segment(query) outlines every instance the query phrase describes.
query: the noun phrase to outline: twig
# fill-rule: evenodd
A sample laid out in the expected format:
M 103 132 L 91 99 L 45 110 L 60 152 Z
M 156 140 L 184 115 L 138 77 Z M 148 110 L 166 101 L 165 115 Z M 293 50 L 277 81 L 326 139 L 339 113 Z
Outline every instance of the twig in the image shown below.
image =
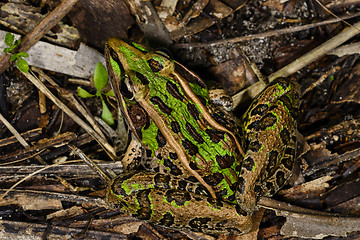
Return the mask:
M 38 41 L 51 29 L 70 11 L 72 7 L 78 0 L 65 0 L 59 5 L 48 15 L 34 28 L 22 39 L 20 44 L 18 47 L 17 51 L 21 52 L 25 52 Z M 10 54 L 5 54 L 0 57 L 0 75 L 10 66 Z
M 18 132 L 10 123 L 10 122 L 7 121 L 6 118 L 5 119 L 1 113 L 0 114 L 0 120 L 7 128 L 15 137 L 20 143 L 20 144 L 26 148 L 30 147 L 30 146 L 26 141 Z

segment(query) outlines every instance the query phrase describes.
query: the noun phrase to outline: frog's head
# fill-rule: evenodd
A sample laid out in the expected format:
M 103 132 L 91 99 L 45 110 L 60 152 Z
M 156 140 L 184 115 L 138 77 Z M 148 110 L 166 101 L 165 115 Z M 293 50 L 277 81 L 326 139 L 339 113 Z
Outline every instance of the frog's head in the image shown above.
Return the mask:
M 161 51 L 154 51 L 138 43 L 129 43 L 117 38 L 111 38 L 106 42 L 105 50 L 107 66 L 110 77 L 110 81 L 115 94 L 120 94 L 128 99 L 139 98 L 144 96 L 149 91 L 147 91 L 149 83 L 154 83 L 154 81 L 159 81 L 159 78 L 155 78 L 155 76 L 165 76 L 174 71 L 174 61 L 165 53 Z

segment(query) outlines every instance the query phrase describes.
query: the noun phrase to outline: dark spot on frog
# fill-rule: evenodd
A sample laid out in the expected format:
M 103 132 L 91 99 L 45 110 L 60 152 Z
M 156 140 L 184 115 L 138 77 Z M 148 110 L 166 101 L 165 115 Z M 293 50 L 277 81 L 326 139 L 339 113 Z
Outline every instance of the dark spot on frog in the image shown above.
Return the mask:
M 228 201 L 232 202 L 236 200 L 236 198 L 235 194 L 231 195 L 227 198 Z
M 177 85 L 174 83 L 170 81 L 167 81 L 166 85 L 166 89 L 169 93 L 171 95 L 175 98 L 181 101 L 184 99 L 183 95 L 180 93 L 178 85 Z
M 151 209 L 151 202 L 149 199 L 149 195 L 151 191 L 151 189 L 147 189 L 145 190 L 137 191 L 136 198 L 138 201 L 140 209 L 138 210 L 137 210 L 136 214 L 133 214 L 134 217 L 144 220 L 149 220 L 151 217 L 152 210 Z
M 169 115 L 171 114 L 172 110 L 172 109 L 167 106 L 160 97 L 156 96 L 152 97 L 151 96 L 150 100 L 153 104 L 158 106 L 160 110 L 161 111 L 166 114 Z
M 280 136 L 282 141 L 285 146 L 289 144 L 290 138 L 290 134 L 289 132 L 285 127 L 282 131 L 281 129 Z
M 198 170 L 199 169 L 196 163 L 192 161 L 189 163 L 190 168 L 194 170 Z
M 257 184 L 256 184 L 253 190 L 254 190 L 254 192 L 259 194 L 260 193 L 262 192 L 263 188 L 261 185 Z
M 210 139 L 213 143 L 218 143 L 222 140 L 224 139 L 224 133 L 220 131 L 213 129 L 206 129 L 205 132 L 209 135 Z
M 209 184 L 211 186 L 217 186 L 224 178 L 223 174 L 218 172 L 219 173 L 214 173 L 207 176 L 204 176 L 203 178 L 207 184 Z
M 198 181 L 194 176 L 190 176 L 185 179 L 190 182 L 197 183 Z
M 286 181 L 284 172 L 282 171 L 277 171 L 276 176 L 276 182 L 279 188 L 280 188 L 284 185 L 285 181 Z
M 138 77 L 143 85 L 148 85 L 149 83 L 149 82 L 148 78 L 144 75 L 138 72 L 135 72 L 136 77 Z
M 162 64 L 158 61 L 154 59 L 150 59 L 147 61 L 150 67 L 153 72 L 158 72 L 162 70 L 164 68 Z
M 128 88 L 128 87 L 124 81 L 121 81 L 120 84 L 120 92 L 124 98 L 131 99 L 133 98 L 133 94 Z
M 145 163 L 143 164 L 145 169 L 150 169 L 151 168 L 151 164 L 149 163 Z
M 182 173 L 180 169 L 169 159 L 164 159 L 164 166 L 169 167 L 170 169 L 170 174 L 177 176 L 181 175 Z
M 156 137 L 156 141 L 157 141 L 159 147 L 161 148 L 165 146 L 166 144 L 166 140 L 165 138 L 159 129 L 158 129 Z
M 146 149 L 146 156 L 147 158 L 151 158 L 152 156 L 152 151 L 148 149 Z
M 165 226 L 169 226 L 168 227 L 172 225 L 173 223 L 174 225 L 174 217 L 171 213 L 167 212 L 168 213 L 163 214 L 163 216 L 160 220 L 160 224 Z
M 262 131 L 267 129 L 265 128 L 271 127 L 275 124 L 277 123 L 277 116 L 274 114 L 270 112 L 271 113 L 267 113 L 259 122 L 256 129 Z
M 255 163 L 253 159 L 249 156 L 248 156 L 243 160 L 243 164 L 242 167 L 248 170 L 249 171 L 251 171 L 255 165 Z
M 251 110 L 250 116 L 259 115 L 261 116 L 265 114 L 267 111 L 269 107 L 267 104 L 261 104 L 257 105 L 253 110 Z
M 144 127 L 144 129 L 148 128 L 150 120 L 149 121 L 149 117 L 146 111 L 138 104 L 131 104 L 128 106 L 128 110 L 129 116 L 134 127 L 137 135 L 140 139 L 141 141 L 142 136 L 142 132 L 141 132 Z
M 187 122 L 185 125 L 186 129 L 191 136 L 192 136 L 194 140 L 201 144 L 204 143 L 204 139 L 202 137 L 197 131 L 194 127 L 194 126 Z
M 295 154 L 295 149 L 289 147 L 285 149 L 285 154 L 290 156 L 294 156 Z
M 180 130 L 180 126 L 178 122 L 174 120 L 174 121 L 171 122 L 171 128 L 174 133 L 179 133 L 181 129 Z
M 235 171 L 238 173 L 240 173 L 242 169 L 241 164 L 239 164 L 235 167 Z
M 202 185 L 200 185 L 196 187 L 194 192 L 197 194 L 203 195 L 207 195 L 208 197 L 209 193 L 208 190 Z
M 194 119 L 198 120 L 200 119 L 199 116 L 199 112 L 197 108 L 194 104 L 190 103 L 187 104 L 187 109 L 190 114 Z
M 274 150 L 272 150 L 269 154 L 267 168 L 267 172 L 270 173 L 272 169 L 276 166 L 278 159 L 278 155 L 279 155 L 278 151 Z
M 174 160 L 178 159 L 178 157 L 176 153 L 172 152 L 170 152 L 169 155 L 170 158 Z
M 261 120 L 257 120 L 253 122 L 247 126 L 247 129 L 252 130 L 252 129 L 256 129 L 260 121 Z
M 188 184 L 188 182 L 184 180 L 180 180 L 178 183 L 178 189 L 184 191 L 186 191 L 186 188 Z
M 227 225 L 228 221 L 229 220 L 224 220 L 216 223 L 216 228 L 220 230 L 221 230 Z
M 156 174 L 154 178 L 155 186 L 157 188 L 161 188 L 170 189 L 170 184 L 169 186 L 170 180 L 171 180 L 169 175 L 160 174 Z
M 113 49 L 109 47 L 110 48 L 106 48 L 111 50 L 108 52 L 107 50 L 106 54 L 110 54 L 111 58 L 117 63 L 120 68 L 120 69 L 122 76 L 118 76 L 121 78 L 122 78 L 125 72 L 125 71 L 121 62 L 118 57 L 118 54 Z M 110 69 L 111 65 L 107 64 L 108 68 L 109 67 L 108 69 Z M 110 73 L 112 72 L 111 70 Z
M 257 152 L 261 149 L 262 145 L 261 143 L 260 145 L 260 142 L 256 140 L 257 141 L 254 141 L 250 142 L 248 149 L 249 150 L 251 150 L 253 152 Z
M 166 199 L 170 204 L 173 200 L 178 206 L 184 206 L 185 203 L 191 200 L 191 196 L 189 192 L 185 191 L 181 191 L 174 189 L 169 189 L 171 190 L 167 190 L 165 194 Z
M 291 171 L 293 167 L 294 162 L 293 159 L 293 155 L 290 156 L 282 159 L 281 161 L 285 168 L 289 169 Z
M 211 218 L 207 217 L 202 218 L 198 217 L 195 218 L 189 221 L 189 226 L 192 228 L 196 229 L 196 231 L 198 231 L 202 232 L 203 229 L 208 228 L 207 223 L 211 221 Z
M 239 215 L 246 216 L 248 215 L 246 211 L 242 209 L 241 209 L 239 205 L 236 205 L 235 210 L 236 208 L 236 211 Z
M 233 164 L 235 161 L 235 160 L 234 156 L 231 156 L 227 154 L 223 155 L 225 156 L 216 155 L 216 160 L 222 170 L 223 169 L 230 168 Z
M 183 147 L 187 150 L 190 156 L 193 156 L 197 154 L 198 152 L 198 147 L 188 140 L 186 139 L 185 138 L 182 142 Z
M 156 168 L 153 168 L 154 173 L 155 172 L 159 172 L 160 171 L 159 167 L 154 167 Z
M 161 160 L 162 158 L 162 157 L 161 153 L 158 153 L 156 157 L 157 157 L 157 159 Z
M 199 201 L 197 202 L 204 200 L 202 198 L 194 196 L 193 198 L 197 201 Z
M 288 109 L 288 111 L 292 112 L 293 111 L 292 100 L 290 96 L 291 95 L 285 94 L 281 96 L 279 100 L 282 104 L 283 105 Z

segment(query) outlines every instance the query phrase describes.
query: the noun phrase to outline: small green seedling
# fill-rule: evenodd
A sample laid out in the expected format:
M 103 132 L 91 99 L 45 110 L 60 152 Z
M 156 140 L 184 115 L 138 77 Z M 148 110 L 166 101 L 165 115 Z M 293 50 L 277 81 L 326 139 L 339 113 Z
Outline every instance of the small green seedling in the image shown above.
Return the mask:
M 102 95 L 109 96 L 114 96 L 114 94 L 112 90 L 111 90 L 106 93 L 101 92 L 102 90 L 106 85 L 108 81 L 108 75 L 106 70 L 104 66 L 99 62 L 98 62 L 95 69 L 94 76 L 94 81 L 95 87 L 97 91 L 95 95 L 88 92 L 79 86 L 77 90 L 78 91 L 78 95 L 83 98 L 93 97 L 98 96 L 96 97 L 100 97 L 102 104 L 103 109 L 102 110 L 102 118 L 107 124 L 111 126 L 114 125 L 114 119 L 111 112 L 110 111 L 105 102 Z
M 21 41 L 20 39 L 16 40 L 14 35 L 10 33 L 7 33 L 5 37 L 5 44 L 10 47 L 8 47 L 3 50 L 4 53 L 9 53 L 11 54 L 10 61 L 12 61 L 12 62 L 16 60 L 18 68 L 23 72 L 27 73 L 29 70 L 29 66 L 27 62 L 23 58 L 30 56 L 25 52 L 14 53 L 14 49 L 19 45 Z

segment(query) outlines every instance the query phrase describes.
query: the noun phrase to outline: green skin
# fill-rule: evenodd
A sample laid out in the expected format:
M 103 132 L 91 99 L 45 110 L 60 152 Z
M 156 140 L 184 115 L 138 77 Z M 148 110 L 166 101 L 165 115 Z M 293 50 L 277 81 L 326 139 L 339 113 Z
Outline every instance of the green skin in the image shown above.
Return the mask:
M 107 63 L 112 86 L 121 106 L 130 128 L 146 150 L 146 155 L 140 164 L 147 171 L 138 171 L 136 167 L 112 180 L 108 185 L 106 198 L 109 205 L 122 211 L 162 225 L 181 229 L 186 228 L 215 235 L 234 233 L 238 234 L 249 231 L 251 227 L 251 214 L 255 209 L 257 198 L 261 195 L 271 195 L 284 185 L 291 174 L 291 169 L 294 158 L 296 140 L 295 135 L 296 123 L 294 119 L 298 106 L 299 87 L 296 83 L 283 79 L 277 80 L 267 88 L 256 98 L 243 118 L 243 127 L 231 114 L 223 112 L 212 105 L 206 89 L 200 80 L 187 78 L 188 82 L 184 85 L 185 80 L 176 70 L 182 67 L 164 54 L 151 51 L 139 44 L 130 45 L 118 39 L 109 39 L 106 46 Z M 243 160 L 236 141 L 245 142 L 243 148 L 248 149 Z M 228 126 L 227 131 L 221 131 L 211 120 L 224 122 L 224 126 Z M 268 141 L 263 136 L 277 136 Z M 186 74 L 193 74 L 187 70 Z M 205 113 L 213 118 L 209 119 Z

